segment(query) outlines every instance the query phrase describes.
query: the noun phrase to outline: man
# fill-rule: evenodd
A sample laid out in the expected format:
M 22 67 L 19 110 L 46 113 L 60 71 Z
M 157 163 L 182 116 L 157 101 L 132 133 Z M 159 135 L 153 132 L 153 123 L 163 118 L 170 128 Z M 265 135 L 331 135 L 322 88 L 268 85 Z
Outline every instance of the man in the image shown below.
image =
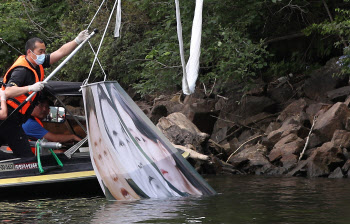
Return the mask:
M 38 38 L 33 38 L 27 41 L 25 48 L 26 54 L 19 57 L 7 72 L 4 77 L 3 81 L 4 85 L 3 89 L 7 98 L 8 114 L 10 114 L 33 92 L 40 92 L 44 87 L 44 83 L 42 82 L 44 78 L 44 69 L 57 62 L 61 59 L 69 54 L 81 43 L 89 36 L 88 31 L 84 30 L 72 41 L 68 42 L 51 54 L 45 54 L 46 50 L 46 46 L 42 40 Z M 25 103 L 23 107 L 16 113 L 9 117 L 0 127 L 0 145 L 7 143 L 13 151 L 14 156 L 23 158 L 24 157 L 33 157 L 34 155 L 30 149 L 28 139 L 22 128 L 22 124 L 29 118 L 36 102 L 36 94 L 29 102 Z
M 77 136 L 73 134 L 55 134 L 51 132 L 50 132 L 43 127 L 42 120 L 47 117 L 50 111 L 49 103 L 49 99 L 47 98 L 41 98 L 43 99 L 39 99 L 39 103 L 34 109 L 31 115 L 32 115 L 22 126 L 25 133 L 30 137 L 37 139 L 42 139 L 44 138 L 49 141 L 54 142 L 60 142 L 62 143 L 75 141 L 79 141 L 82 139 Z

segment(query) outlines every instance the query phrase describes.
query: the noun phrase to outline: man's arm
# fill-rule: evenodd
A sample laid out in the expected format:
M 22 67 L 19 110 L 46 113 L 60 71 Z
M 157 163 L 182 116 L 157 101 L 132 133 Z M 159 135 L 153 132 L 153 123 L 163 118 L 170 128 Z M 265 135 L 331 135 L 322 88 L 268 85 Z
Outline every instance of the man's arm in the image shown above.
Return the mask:
M 67 134 L 69 135 L 61 134 L 56 134 L 49 132 L 42 137 L 48 140 L 48 141 L 55 142 L 60 142 L 62 143 L 74 141 L 81 141 L 81 138 L 73 134 Z
M 32 85 L 26 86 L 21 87 L 15 86 L 6 87 L 5 92 L 5 94 L 7 98 L 11 98 L 19 96 L 32 91 L 38 92 L 42 90 L 44 87 L 44 86 L 43 82 L 38 82 Z
M 12 86 L 10 87 L 6 87 L 5 92 L 7 98 L 11 98 L 16 97 L 22 95 L 26 93 L 28 93 L 28 86 L 19 87 L 17 86 Z
M 87 30 L 83 30 L 85 31 L 80 32 L 78 36 L 72 41 L 69 42 L 65 44 L 57 50 L 51 54 L 50 59 L 50 64 L 54 64 L 55 63 L 64 57 L 68 55 L 81 43 L 89 36 L 89 34 Z
M 50 58 L 50 64 L 54 64 L 55 63 L 64 57 L 70 54 L 78 45 L 74 40 L 65 44 L 57 50 L 55 52 L 51 53 Z

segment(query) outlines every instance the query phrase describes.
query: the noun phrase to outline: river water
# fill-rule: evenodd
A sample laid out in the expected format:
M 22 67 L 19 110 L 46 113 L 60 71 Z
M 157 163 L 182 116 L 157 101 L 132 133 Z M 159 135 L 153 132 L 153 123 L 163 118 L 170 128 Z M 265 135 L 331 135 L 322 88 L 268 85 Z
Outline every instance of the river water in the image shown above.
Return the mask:
M 305 224 L 316 223 L 350 223 L 350 179 L 342 179 L 338 180 L 322 178 L 312 179 L 297 177 L 290 178 L 278 177 L 248 176 L 206 176 L 205 178 L 214 189 L 219 193 L 215 196 L 203 197 L 176 198 L 157 200 L 148 199 L 132 202 L 111 202 L 100 196 L 60 198 L 40 198 L 18 201 L 0 201 L 0 223 L 122 223 L 211 223 L 215 224 L 222 223 L 245 223 L 274 224 L 301 223 Z

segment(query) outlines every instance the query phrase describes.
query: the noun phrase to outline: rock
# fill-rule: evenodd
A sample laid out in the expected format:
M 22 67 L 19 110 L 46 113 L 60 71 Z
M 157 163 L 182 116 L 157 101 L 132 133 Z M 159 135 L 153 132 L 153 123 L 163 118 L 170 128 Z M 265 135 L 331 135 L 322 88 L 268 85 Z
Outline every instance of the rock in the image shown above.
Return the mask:
M 195 148 L 200 148 L 201 143 L 207 138 L 209 137 L 209 135 L 200 131 L 190 120 L 188 120 L 186 116 L 181 113 L 177 112 L 171 114 L 166 117 L 160 118 L 158 124 L 156 125 L 163 133 L 173 144 L 180 145 L 185 145 L 190 144 L 195 146 Z
M 267 160 L 265 155 L 266 153 L 266 147 L 262 145 L 258 144 L 253 146 L 246 148 L 240 152 L 230 158 L 229 163 L 231 163 L 234 167 L 247 173 L 255 173 L 256 170 L 265 167 L 264 169 L 271 168 L 271 163 Z
M 350 160 L 348 159 L 345 163 L 342 168 L 342 169 L 346 174 L 349 170 L 350 166 Z
M 347 96 L 347 97 L 344 102 L 349 108 L 350 105 L 350 96 Z
M 304 98 L 297 100 L 288 105 L 281 113 L 278 117 L 277 120 L 279 121 L 283 121 L 288 117 L 289 117 L 293 116 L 298 115 L 305 110 L 307 106 L 307 103 Z
M 256 115 L 262 112 L 269 112 L 274 111 L 275 106 L 276 108 L 276 104 L 274 101 L 267 97 L 263 96 L 247 96 L 242 99 L 242 101 L 238 113 L 240 115 L 244 118 L 246 118 L 253 115 Z
M 219 115 L 219 111 L 215 110 L 215 108 L 216 100 L 208 98 L 204 99 L 200 98 L 195 98 L 195 96 L 186 96 L 185 100 L 184 101 L 184 106 L 180 112 L 184 114 L 189 120 L 197 126 L 200 131 L 207 133 L 212 133 L 213 131 L 214 124 L 215 124 Z M 207 122 L 202 122 L 205 121 Z
M 271 132 L 280 128 L 281 126 L 282 125 L 278 122 L 270 122 L 270 123 L 267 128 L 266 127 L 265 133 L 269 134 Z
M 314 132 L 318 134 L 325 141 L 330 141 L 336 129 L 344 129 L 346 120 L 350 115 L 350 111 L 348 107 L 343 103 L 337 103 L 334 105 L 327 111 L 323 114 L 318 117 L 314 127 Z
M 224 127 L 220 129 L 218 129 L 218 131 L 212 134 L 210 138 L 211 139 L 216 142 L 222 144 L 228 143 L 226 142 L 228 141 L 224 138 L 227 136 L 227 131 L 228 127 Z
M 266 137 L 266 141 L 264 141 L 264 145 L 271 146 L 275 145 L 277 142 L 286 136 L 291 134 L 295 134 L 300 137 L 304 139 L 307 135 L 308 131 L 305 127 L 299 125 L 293 124 L 286 124 L 288 125 L 283 125 L 278 129 L 269 133 L 270 134 Z
M 314 133 L 311 133 L 309 138 L 308 147 L 307 147 L 308 149 L 318 147 L 322 145 L 324 143 L 320 137 Z
M 349 94 L 350 94 L 350 86 L 346 86 L 333 90 L 327 92 L 326 95 L 332 102 L 344 102 Z
M 240 143 L 241 144 L 250 139 L 253 137 L 254 133 L 252 130 L 244 130 L 240 135 L 238 138 L 238 140 Z
M 162 117 L 166 117 L 168 115 L 168 111 L 166 106 L 164 105 L 157 105 L 152 108 L 151 115 L 149 117 L 152 122 L 156 124 L 157 122 L 158 124 L 159 119 Z
M 271 162 L 278 160 L 282 159 L 281 158 L 291 154 L 298 155 L 301 151 L 305 143 L 305 141 L 297 136 L 297 135 L 292 133 L 286 136 L 276 143 L 274 147 L 269 154 L 268 157 Z
M 269 133 L 267 137 L 265 138 L 263 142 L 264 142 L 264 145 L 272 147 L 280 140 L 283 133 L 283 130 L 278 129 L 278 130 L 273 131 Z
M 299 125 L 307 127 L 311 127 L 309 119 L 306 113 L 305 112 L 301 112 L 298 114 L 294 115 L 287 118 L 283 121 L 282 126 L 284 125 L 293 124 Z
M 183 109 L 184 105 L 179 103 L 180 102 L 175 102 L 167 99 L 164 97 L 160 97 L 159 99 L 155 100 L 155 102 L 152 108 L 148 114 L 147 114 L 152 122 L 155 124 L 159 122 L 158 121 L 161 117 L 165 117 L 170 114 L 172 113 L 179 112 Z
M 296 167 L 291 170 L 291 171 L 286 174 L 286 176 L 306 176 L 306 172 L 305 168 L 309 162 L 314 158 L 312 157 L 310 157 L 306 160 L 302 160 L 298 163 Z
M 275 116 L 276 115 L 264 112 L 263 112 L 256 115 L 251 116 L 243 120 L 241 120 L 240 119 L 239 124 L 245 126 L 258 123 L 260 127 L 262 123 L 269 123 L 274 121 L 275 120 Z
M 332 107 L 332 104 L 318 103 L 312 103 L 314 104 L 310 104 L 306 109 L 306 113 L 309 119 L 310 123 L 312 123 L 314 119 L 314 116 L 319 116 L 326 112 L 330 108 Z
M 344 176 L 344 175 L 340 167 L 338 167 L 327 177 L 329 178 L 336 179 L 343 178 Z
M 334 133 L 333 137 L 331 141 L 333 143 L 334 147 L 339 147 L 350 148 L 350 132 L 349 132 L 345 130 L 336 130 Z
M 271 99 L 280 104 L 282 104 L 286 102 L 293 97 L 294 92 L 290 85 L 285 84 L 285 85 L 278 86 L 274 88 L 269 87 L 268 94 Z
M 293 154 L 288 154 L 284 156 L 283 156 L 280 161 L 283 165 L 283 169 L 284 168 L 287 170 L 289 170 L 296 166 L 296 165 L 298 161 L 298 156 Z
M 350 118 L 348 118 L 346 119 L 345 128 L 346 130 L 350 131 Z
M 220 111 L 224 109 L 226 104 L 227 104 L 227 100 L 223 98 L 219 98 L 217 102 L 215 103 L 214 110 L 216 111 Z
M 346 160 L 345 156 L 343 155 L 342 151 L 343 150 L 338 147 L 334 147 L 334 146 L 332 142 L 329 142 L 325 143 L 320 147 L 315 150 L 310 157 L 312 158 L 307 164 L 307 176 L 310 177 L 325 177 L 329 175 L 335 169 L 340 166 L 343 166 Z

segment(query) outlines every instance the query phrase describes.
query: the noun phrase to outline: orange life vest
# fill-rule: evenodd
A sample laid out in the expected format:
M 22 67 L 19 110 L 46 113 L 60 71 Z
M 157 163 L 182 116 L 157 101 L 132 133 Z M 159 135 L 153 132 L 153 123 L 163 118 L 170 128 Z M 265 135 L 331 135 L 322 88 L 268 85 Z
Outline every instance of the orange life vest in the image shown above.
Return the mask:
M 36 117 L 33 118 L 36 120 L 43 128 L 44 126 L 41 120 Z M 36 156 L 36 147 L 31 147 L 31 149 L 34 155 L 35 154 Z M 5 148 L 8 150 L 6 151 L 12 151 L 10 147 Z M 30 139 L 29 141 L 31 141 Z
M 28 62 L 25 58 L 25 55 L 21 55 L 10 68 L 6 73 L 3 79 L 3 83 L 6 84 L 8 83 L 8 76 L 13 69 L 17 67 L 24 67 L 30 70 L 34 73 L 35 78 L 35 82 L 43 81 L 44 77 L 44 70 L 42 65 L 39 65 L 40 70 L 40 74 L 37 74 L 36 70 L 32 68 Z M 7 99 L 7 104 L 11 106 L 12 108 L 16 109 L 21 103 L 25 101 L 25 99 L 33 92 L 29 92 L 27 93 L 14 98 L 11 98 Z M 31 99 L 31 100 L 26 103 L 19 111 L 20 113 L 24 115 L 27 111 L 37 94 L 35 94 Z M 5 88 L 3 85 L 2 89 L 4 90 Z

